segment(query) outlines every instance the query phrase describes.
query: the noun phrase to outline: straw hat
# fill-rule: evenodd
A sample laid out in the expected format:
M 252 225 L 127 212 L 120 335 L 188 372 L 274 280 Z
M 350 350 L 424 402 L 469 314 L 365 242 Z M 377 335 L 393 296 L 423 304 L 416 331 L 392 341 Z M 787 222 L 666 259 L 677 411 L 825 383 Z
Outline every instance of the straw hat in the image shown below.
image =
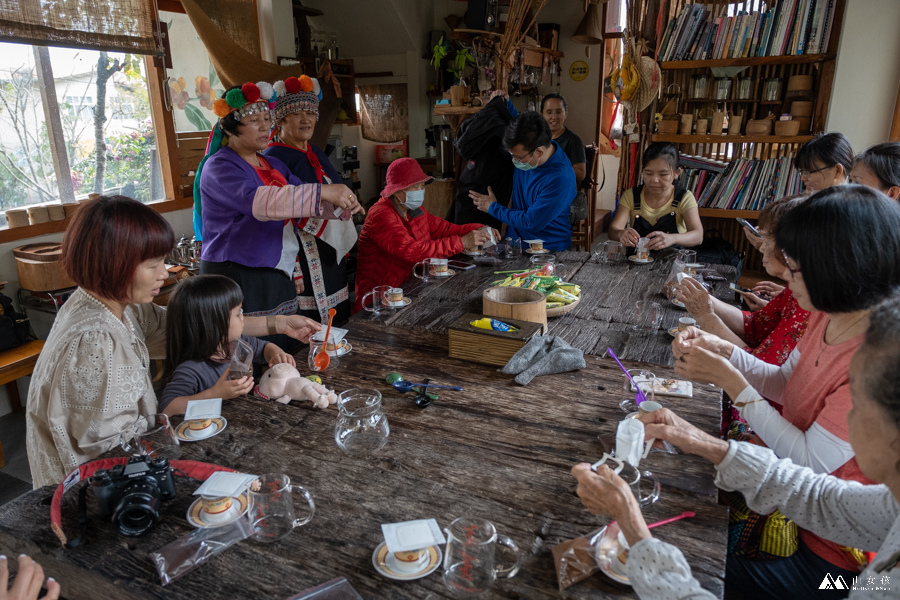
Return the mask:
M 640 62 L 639 68 L 640 78 L 640 84 L 638 90 L 630 101 L 622 101 L 627 104 L 629 109 L 635 112 L 640 112 L 649 106 L 658 95 L 661 87 L 661 72 L 659 66 L 653 58 L 646 56 L 642 56 Z

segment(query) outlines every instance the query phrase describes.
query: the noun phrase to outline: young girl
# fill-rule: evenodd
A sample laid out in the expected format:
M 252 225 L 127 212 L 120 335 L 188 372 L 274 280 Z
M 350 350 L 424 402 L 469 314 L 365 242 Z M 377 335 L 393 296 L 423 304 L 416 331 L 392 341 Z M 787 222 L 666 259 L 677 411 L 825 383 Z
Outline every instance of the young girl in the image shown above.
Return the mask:
M 623 192 L 618 203 L 618 208 L 609 229 L 609 239 L 619 241 L 626 247 L 635 247 L 641 237 L 649 238 L 649 250 L 660 250 L 676 244 L 686 247 L 699 246 L 703 240 L 703 228 L 700 220 L 698 206 L 693 194 L 676 183 L 681 173 L 678 151 L 673 144 L 662 142 L 656 142 L 647 147 L 643 155 L 642 184 Z
M 243 295 L 240 288 L 233 280 L 221 275 L 203 275 L 182 280 L 170 297 L 167 308 L 167 350 L 162 380 L 167 382 L 158 406 L 159 411 L 171 416 L 184 414 L 188 400 L 215 398 L 230 399 L 250 392 L 254 383 L 252 375 L 235 380 L 228 380 L 228 369 L 236 340 L 241 339 L 252 347 L 254 362 L 266 362 L 270 366 L 280 363 L 288 363 L 296 367 L 294 358 L 277 346 L 254 337 L 242 335 L 244 326 L 242 305 Z

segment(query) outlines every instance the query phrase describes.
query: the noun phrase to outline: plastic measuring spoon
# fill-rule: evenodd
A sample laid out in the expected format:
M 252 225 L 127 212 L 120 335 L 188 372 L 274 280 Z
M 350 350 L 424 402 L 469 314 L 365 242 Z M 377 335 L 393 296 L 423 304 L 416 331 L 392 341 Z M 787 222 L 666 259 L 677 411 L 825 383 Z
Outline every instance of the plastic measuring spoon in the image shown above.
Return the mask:
M 333 318 L 336 313 L 336 309 L 332 308 L 328 310 L 329 319 L 325 337 L 325 341 L 323 351 L 319 354 L 315 356 L 314 363 L 317 369 L 324 370 L 330 365 L 330 357 L 327 350 L 329 341 Z
M 402 380 L 392 383 L 393 387 L 402 393 L 405 393 L 413 390 L 413 388 L 426 388 L 430 387 L 433 388 L 454 390 L 458 391 L 462 391 L 463 388 L 459 386 L 447 386 L 424 383 L 415 383 Z

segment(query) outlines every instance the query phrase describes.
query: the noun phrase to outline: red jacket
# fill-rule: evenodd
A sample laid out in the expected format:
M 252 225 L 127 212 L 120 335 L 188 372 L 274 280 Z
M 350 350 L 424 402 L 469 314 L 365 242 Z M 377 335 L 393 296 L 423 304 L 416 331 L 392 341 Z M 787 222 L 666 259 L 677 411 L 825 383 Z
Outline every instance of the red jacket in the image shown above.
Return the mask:
M 376 287 L 382 285 L 400 286 L 411 277 L 414 264 L 427 258 L 445 258 L 464 251 L 461 236 L 484 225 L 477 224 L 454 225 L 421 209 L 409 214 L 408 220 L 399 214 L 391 199 L 382 197 L 368 212 L 358 243 L 358 255 L 355 290 L 356 296 L 353 313 L 361 310 L 361 297 Z

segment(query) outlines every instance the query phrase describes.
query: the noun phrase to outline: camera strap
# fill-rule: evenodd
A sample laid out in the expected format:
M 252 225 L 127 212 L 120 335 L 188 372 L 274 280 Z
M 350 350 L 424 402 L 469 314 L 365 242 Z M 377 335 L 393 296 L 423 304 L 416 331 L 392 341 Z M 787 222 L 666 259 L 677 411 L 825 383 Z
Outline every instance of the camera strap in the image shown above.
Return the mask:
M 89 484 L 85 484 L 79 491 L 78 502 L 78 513 L 79 529 L 77 537 L 63 545 L 67 548 L 74 548 L 80 545 L 83 537 L 87 529 L 87 516 L 86 499 L 87 491 L 90 486 Z

